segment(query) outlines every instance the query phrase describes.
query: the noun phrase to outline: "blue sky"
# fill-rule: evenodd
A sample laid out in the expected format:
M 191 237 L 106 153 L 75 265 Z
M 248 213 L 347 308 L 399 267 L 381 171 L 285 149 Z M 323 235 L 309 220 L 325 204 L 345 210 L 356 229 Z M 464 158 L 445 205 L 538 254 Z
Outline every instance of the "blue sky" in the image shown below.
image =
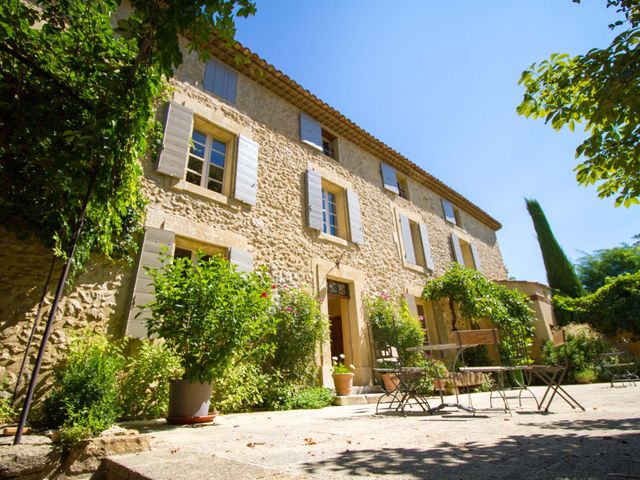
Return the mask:
M 631 236 L 640 232 L 640 207 L 614 208 L 612 199 L 598 200 L 595 188 L 578 187 L 573 171 L 575 150 L 583 133 L 556 132 L 542 121 L 523 118 L 514 113 L 524 91 L 517 83 L 522 71 L 534 62 L 541 61 L 554 52 L 584 53 L 593 47 L 605 47 L 614 34 L 606 26 L 617 16 L 613 10 L 605 8 L 606 0 L 584 0 L 579 6 L 568 0 L 462 0 L 454 2 L 408 0 L 401 2 L 370 0 L 257 0 L 257 16 L 238 20 L 238 40 L 333 107 L 480 206 L 504 225 L 497 234 L 509 274 L 519 279 L 546 282 L 546 275 L 532 223 L 524 205 L 524 197 L 539 200 L 558 240 L 571 260 L 577 259 L 581 254 L 631 241 Z

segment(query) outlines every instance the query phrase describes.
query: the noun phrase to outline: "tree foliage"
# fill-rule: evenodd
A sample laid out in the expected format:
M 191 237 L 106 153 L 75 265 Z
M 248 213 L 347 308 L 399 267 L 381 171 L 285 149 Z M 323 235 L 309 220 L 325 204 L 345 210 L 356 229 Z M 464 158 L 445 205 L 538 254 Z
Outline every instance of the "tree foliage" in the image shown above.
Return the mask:
M 598 250 L 591 254 L 587 254 L 579 258 L 576 262 L 576 268 L 579 279 L 587 292 L 592 293 L 604 286 L 608 277 L 616 277 L 623 274 L 630 273 L 634 273 L 640 271 L 640 245 L 632 245 L 622 244 L 621 246 L 607 249 Z
M 256 10 L 252 0 L 169 0 L 161 2 L 150 0 L 132 0 L 130 16 L 117 21 L 115 12 L 121 7 L 118 0 L 92 0 L 69 2 L 7 0 L 0 3 L 0 219 L 4 225 L 32 233 L 45 245 L 53 247 L 57 256 L 64 257 L 86 193 L 93 183 L 93 191 L 74 260 L 77 266 L 83 265 L 92 250 L 110 256 L 129 256 L 143 214 L 144 200 L 139 188 L 140 169 L 138 161 L 152 147 L 157 146 L 160 131 L 155 119 L 156 102 L 165 89 L 165 80 L 181 62 L 180 36 L 189 34 L 192 47 L 202 52 L 213 29 L 223 38 L 232 39 L 234 32 L 233 15 L 247 16 Z
M 590 324 L 599 331 L 610 335 L 614 335 L 621 332 L 632 332 L 635 336 L 640 336 L 640 272 L 624 274 L 614 278 L 607 278 L 605 285 L 593 293 L 577 299 L 558 296 L 554 297 L 554 304 L 568 314 L 573 322 Z
M 608 0 L 607 6 L 617 8 L 624 18 L 609 27 L 625 27 L 606 48 L 595 48 L 583 55 L 571 57 L 567 54 L 552 54 L 548 60 L 532 64 L 530 68 L 524 71 L 519 81 L 525 88 L 524 100 L 517 108 L 518 113 L 527 117 L 542 118 L 558 131 L 566 125 L 572 132 L 578 123 L 583 125 L 589 136 L 576 148 L 576 158 L 582 158 L 582 162 L 575 167 L 577 182 L 582 185 L 598 184 L 597 190 L 600 198 L 615 196 L 615 204 L 627 206 L 638 202 L 640 190 L 640 52 L 637 47 L 640 40 L 640 7 L 636 0 Z
M 536 200 L 526 199 L 527 208 L 532 219 L 539 243 L 547 275 L 547 279 L 550 287 L 555 291 L 567 296 L 576 297 L 583 295 L 584 291 L 571 264 L 564 253 L 554 236 L 552 231 L 541 207 Z
M 501 339 L 500 351 L 502 356 L 506 358 L 512 358 L 518 355 L 519 346 L 522 342 L 530 343 L 533 333 L 534 312 L 528 306 L 529 301 L 526 295 L 490 281 L 478 271 L 453 263 L 443 276 L 430 281 L 426 284 L 423 293 L 423 298 L 428 301 L 433 301 L 446 299 L 459 309 L 462 315 L 477 324 L 479 320 L 486 319 L 493 323 L 499 330 Z

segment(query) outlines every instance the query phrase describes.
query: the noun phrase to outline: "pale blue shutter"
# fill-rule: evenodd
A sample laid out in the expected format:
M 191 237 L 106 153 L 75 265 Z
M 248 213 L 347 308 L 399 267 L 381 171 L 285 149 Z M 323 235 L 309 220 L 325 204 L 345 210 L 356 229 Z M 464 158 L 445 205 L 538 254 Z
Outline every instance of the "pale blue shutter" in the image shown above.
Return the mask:
M 206 65 L 203 85 L 206 90 L 226 100 L 230 103 L 235 104 L 237 88 L 237 72 L 228 66 L 215 59 L 210 59 Z
M 239 200 L 251 205 L 256 205 L 257 181 L 257 172 L 259 148 L 258 144 L 243 136 L 239 136 L 238 141 L 238 150 L 236 166 L 236 175 L 234 197 Z
M 411 230 L 409 220 L 406 216 L 400 215 L 400 222 L 403 241 L 405 254 L 405 260 L 413 265 L 417 264 L 414 247 L 412 239 Z
M 322 180 L 320 175 L 316 172 L 312 170 L 307 170 L 307 214 L 308 226 L 316 230 L 322 231 L 323 226 L 322 201 Z
M 477 248 L 475 244 L 471 243 L 470 246 L 471 252 L 475 266 L 476 271 L 481 271 L 481 267 L 480 258 Z
M 138 265 L 134 281 L 133 294 L 125 334 L 132 337 L 141 338 L 147 337 L 146 320 L 151 317 L 151 311 L 144 307 L 155 299 L 153 284 L 147 273 L 148 268 L 162 269 L 164 265 L 160 256 L 165 248 L 167 256 L 173 256 L 175 240 L 174 232 L 155 228 L 147 227 L 141 248 Z
M 453 205 L 448 200 L 444 199 L 441 200 L 441 201 L 445 218 L 448 221 L 456 225 L 456 221 L 454 209 Z
M 249 252 L 235 247 L 231 247 L 229 251 L 229 262 L 236 266 L 237 271 L 245 273 L 249 273 L 253 271 L 253 254 Z
M 429 270 L 434 271 L 434 264 L 431 252 L 431 248 L 428 233 L 426 226 L 422 223 L 419 224 L 419 229 L 426 266 Z
M 300 137 L 302 141 L 322 151 L 323 149 L 321 127 L 320 123 L 310 117 L 301 111 L 300 116 Z
M 183 178 L 185 172 L 190 143 L 193 121 L 193 114 L 192 110 L 177 103 L 172 102 L 168 106 L 168 108 L 163 139 L 163 144 L 158 163 L 157 170 L 161 173 L 178 178 Z
M 455 262 L 461 265 L 464 265 L 464 259 L 463 257 L 459 239 L 457 235 L 453 232 L 451 232 L 451 241 L 454 257 Z
M 346 191 L 351 239 L 352 242 L 358 244 L 364 244 L 364 239 L 361 215 L 359 199 L 358 195 L 354 191 L 347 189 Z
M 381 170 L 384 188 L 388 190 L 397 194 L 400 193 L 398 188 L 397 173 L 395 169 L 382 161 L 381 166 Z

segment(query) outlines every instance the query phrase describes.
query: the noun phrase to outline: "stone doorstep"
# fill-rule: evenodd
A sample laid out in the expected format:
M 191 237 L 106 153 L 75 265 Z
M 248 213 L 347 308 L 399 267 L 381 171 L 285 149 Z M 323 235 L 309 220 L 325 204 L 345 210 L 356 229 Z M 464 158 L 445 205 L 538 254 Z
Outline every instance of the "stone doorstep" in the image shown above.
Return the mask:
M 76 475 L 96 471 L 105 457 L 133 453 L 137 453 L 150 450 L 151 436 L 144 434 L 131 434 L 129 435 L 124 435 L 100 437 L 81 442 L 74 446 L 66 459 L 64 466 L 64 471 L 69 475 Z
M 335 396 L 333 404 L 337 406 L 366 405 L 367 404 L 377 403 L 380 398 L 386 394 L 384 393 L 369 393 L 365 394 L 356 394 L 345 396 Z

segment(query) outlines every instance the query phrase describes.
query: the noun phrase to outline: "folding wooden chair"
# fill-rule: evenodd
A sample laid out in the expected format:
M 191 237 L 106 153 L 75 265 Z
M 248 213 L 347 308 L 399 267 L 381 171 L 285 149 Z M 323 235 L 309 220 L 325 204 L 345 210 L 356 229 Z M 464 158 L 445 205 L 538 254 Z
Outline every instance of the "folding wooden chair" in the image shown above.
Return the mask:
M 459 371 L 465 373 L 483 373 L 495 376 L 495 382 L 490 394 L 490 405 L 492 408 L 492 399 L 494 392 L 499 394 L 503 401 L 505 413 L 510 411 L 505 391 L 505 373 L 510 369 L 501 365 L 498 348 L 499 344 L 499 335 L 497 329 L 478 329 L 474 330 L 458 330 L 453 332 L 456 342 L 459 347 L 459 354 L 460 358 L 464 363 L 464 350 L 468 348 L 475 347 L 481 345 L 493 346 L 495 350 L 497 358 L 497 365 L 486 366 L 460 367 Z M 471 396 L 469 391 L 469 404 L 473 409 Z

